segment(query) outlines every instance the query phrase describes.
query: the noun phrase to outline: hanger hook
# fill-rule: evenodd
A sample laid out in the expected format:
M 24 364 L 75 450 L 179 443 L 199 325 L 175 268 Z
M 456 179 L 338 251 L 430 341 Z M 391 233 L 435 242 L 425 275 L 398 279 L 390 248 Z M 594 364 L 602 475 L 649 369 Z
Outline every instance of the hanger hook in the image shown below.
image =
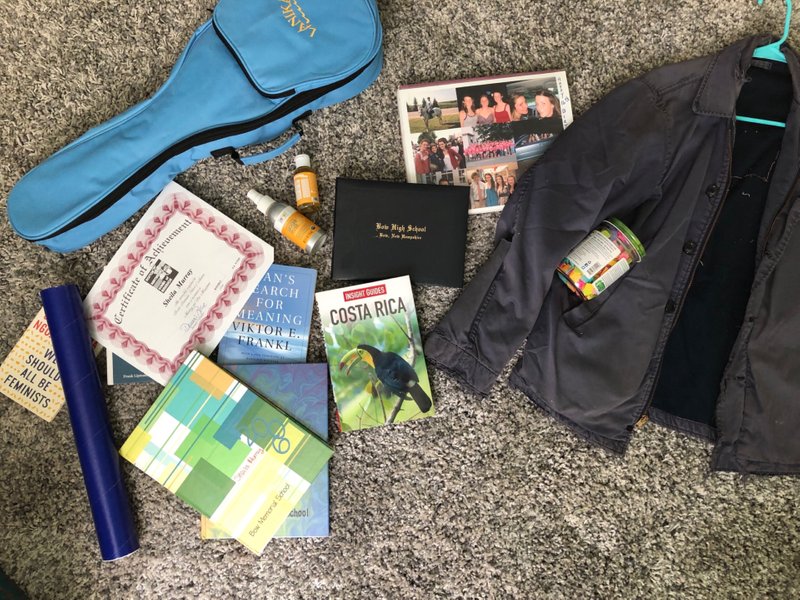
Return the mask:
M 788 39 L 790 27 L 791 18 L 792 10 L 792 5 L 791 0 L 784 0 L 786 8 L 786 12 L 784 30 L 782 38 L 776 43 L 778 47 L 784 43 Z M 758 0 L 758 5 L 763 6 L 764 0 Z

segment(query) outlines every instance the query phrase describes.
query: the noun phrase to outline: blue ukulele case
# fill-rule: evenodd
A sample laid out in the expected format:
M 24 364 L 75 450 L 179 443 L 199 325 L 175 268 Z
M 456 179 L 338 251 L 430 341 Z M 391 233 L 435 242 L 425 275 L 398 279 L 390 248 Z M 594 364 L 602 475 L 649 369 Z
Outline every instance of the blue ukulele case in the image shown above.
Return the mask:
M 164 85 L 150 98 L 85 133 L 26 174 L 11 191 L 6 205 L 10 222 L 20 236 L 59 252 L 69 252 L 87 245 L 120 224 L 159 193 L 176 175 L 208 156 L 231 155 L 247 165 L 279 155 L 300 139 L 299 130 L 280 147 L 264 154 L 242 158 L 234 149 L 271 140 L 291 131 L 297 122 L 316 109 L 356 96 L 376 79 L 382 66 L 382 31 L 375 0 L 220 0 L 211 19 L 195 32 Z

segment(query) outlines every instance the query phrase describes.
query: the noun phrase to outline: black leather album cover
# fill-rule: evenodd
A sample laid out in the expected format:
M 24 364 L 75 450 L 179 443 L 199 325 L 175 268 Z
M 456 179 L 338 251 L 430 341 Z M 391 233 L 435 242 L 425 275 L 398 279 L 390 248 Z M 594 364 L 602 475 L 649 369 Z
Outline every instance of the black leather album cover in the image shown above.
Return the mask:
M 337 178 L 336 193 L 332 278 L 336 280 L 370 280 L 409 275 L 414 283 L 458 287 L 463 285 L 467 216 L 469 205 L 469 186 L 429 185 Z

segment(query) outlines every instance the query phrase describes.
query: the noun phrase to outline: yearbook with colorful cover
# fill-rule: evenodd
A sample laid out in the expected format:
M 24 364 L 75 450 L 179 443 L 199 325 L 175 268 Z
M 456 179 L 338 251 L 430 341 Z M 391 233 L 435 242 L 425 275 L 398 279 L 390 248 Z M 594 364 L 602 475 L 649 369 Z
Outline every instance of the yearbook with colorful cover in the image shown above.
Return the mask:
M 230 365 L 225 368 L 240 381 L 302 423 L 323 440 L 328 438 L 328 387 L 327 364 L 316 364 Z M 329 491 L 328 468 L 327 464 L 313 482 L 309 489 L 276 532 L 274 537 L 324 537 L 329 535 Z M 201 537 L 205 539 L 217 539 L 230 537 L 224 530 L 213 524 L 207 517 L 201 517 Z
M 120 450 L 121 455 L 197 510 L 252 551 L 260 554 L 309 488 L 332 454 L 331 449 L 308 429 L 262 398 L 201 354 L 192 351 Z
M 317 272 L 312 269 L 272 264 L 225 333 L 219 345 L 218 363 L 222 365 L 260 363 L 302 363 L 306 361 L 314 294 Z
M 333 391 L 337 407 L 339 427 L 343 432 L 432 416 L 434 409 L 410 280 L 408 275 L 365 284 L 316 293 L 323 331 Z

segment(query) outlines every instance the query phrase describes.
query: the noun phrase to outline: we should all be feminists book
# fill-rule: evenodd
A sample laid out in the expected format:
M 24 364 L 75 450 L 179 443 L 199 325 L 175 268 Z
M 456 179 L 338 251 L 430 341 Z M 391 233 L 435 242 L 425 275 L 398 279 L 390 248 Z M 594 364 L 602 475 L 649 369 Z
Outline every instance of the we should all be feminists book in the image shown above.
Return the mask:
M 0 366 L 0 392 L 48 422 L 52 420 L 65 402 L 63 389 L 48 326 L 43 309 L 40 309 L 21 337 Z
M 44 312 L 44 308 L 40 308 L 33 320 L 26 329 L 21 337 L 0 365 L 0 392 L 46 421 L 51 422 L 65 402 L 64 392 L 47 321 Z M 93 350 L 97 354 L 102 348 L 93 341 Z

